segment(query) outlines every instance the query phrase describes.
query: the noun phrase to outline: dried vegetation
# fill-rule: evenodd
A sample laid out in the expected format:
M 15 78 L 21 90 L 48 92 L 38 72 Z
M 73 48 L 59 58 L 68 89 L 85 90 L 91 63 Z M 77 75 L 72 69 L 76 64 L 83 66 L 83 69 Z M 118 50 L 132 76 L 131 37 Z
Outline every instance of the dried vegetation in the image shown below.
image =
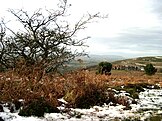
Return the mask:
M 162 75 L 158 74 L 152 76 L 148 76 L 143 73 L 145 72 L 131 71 L 123 71 L 113 70 L 111 75 L 99 75 L 101 74 L 96 75 L 94 71 L 90 71 L 86 70 L 76 71 L 65 74 L 62 76 L 55 74 L 46 74 L 42 72 L 41 76 L 39 68 L 33 68 L 29 70 L 24 68 L 20 70 L 13 70 L 1 73 L 0 74 L 0 101 L 3 102 L 9 102 L 7 101 L 13 102 L 22 99 L 25 101 L 23 105 L 28 104 L 34 100 L 42 98 L 44 100 L 54 107 L 59 106 L 60 104 L 57 99 L 63 97 L 68 103 L 68 107 L 83 108 L 89 108 L 95 105 L 100 105 L 111 102 L 122 104 L 126 106 L 128 105 L 126 99 L 121 97 L 116 98 L 113 91 L 109 89 L 111 88 L 136 84 L 158 84 L 162 86 Z M 134 90 L 128 89 L 129 91 L 134 93 Z

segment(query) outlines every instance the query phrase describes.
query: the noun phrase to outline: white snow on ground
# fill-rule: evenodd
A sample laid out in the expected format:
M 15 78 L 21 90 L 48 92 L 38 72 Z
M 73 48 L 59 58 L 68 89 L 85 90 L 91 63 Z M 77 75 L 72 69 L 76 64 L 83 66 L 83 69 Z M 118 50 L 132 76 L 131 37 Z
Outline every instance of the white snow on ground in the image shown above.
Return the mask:
M 158 110 L 162 109 L 162 90 L 151 89 L 153 90 L 146 89 L 145 92 L 141 92 L 140 96 L 139 94 L 140 101 L 140 105 L 141 107 L 139 108 L 144 109 L 160 109 Z
M 139 98 L 141 99 L 137 100 L 138 104 L 133 104 L 131 105 L 132 109 L 130 110 L 124 110 L 124 106 L 120 105 L 114 106 L 109 105 L 99 106 L 94 106 L 93 108 L 87 109 L 69 109 L 71 110 L 67 113 L 55 113 L 45 114 L 45 116 L 41 118 L 33 117 L 23 117 L 18 115 L 18 113 L 10 113 L 8 109 L 5 106 L 4 108 L 4 112 L 0 112 L 0 117 L 6 121 L 100 121 L 98 120 L 107 121 L 111 121 L 115 119 L 118 120 L 123 120 L 127 118 L 134 120 L 135 118 L 142 121 L 147 118 L 156 113 L 158 114 L 162 114 L 162 89 L 158 90 L 159 89 L 146 89 L 145 91 L 140 93 Z M 60 101 L 64 102 L 63 98 L 62 100 L 61 98 Z M 60 107 L 58 108 L 62 109 L 65 107 Z M 144 110 L 146 111 L 141 111 Z

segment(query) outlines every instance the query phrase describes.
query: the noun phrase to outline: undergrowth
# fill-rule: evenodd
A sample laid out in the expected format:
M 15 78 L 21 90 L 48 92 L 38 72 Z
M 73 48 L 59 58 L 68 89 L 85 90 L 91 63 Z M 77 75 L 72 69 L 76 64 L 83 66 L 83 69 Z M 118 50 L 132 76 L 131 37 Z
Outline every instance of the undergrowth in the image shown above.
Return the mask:
M 110 91 L 107 91 L 108 88 L 119 87 L 124 85 L 142 83 L 156 84 L 155 83 L 161 84 L 162 77 L 155 75 L 150 77 L 145 75 L 141 74 L 143 72 L 136 72 L 136 74 L 129 72 L 124 71 L 121 73 L 117 71 L 111 73 L 113 74 L 108 76 L 106 75 L 99 75 L 101 74 L 96 75 L 95 72 L 86 70 L 76 71 L 69 73 L 67 73 L 62 76 L 55 74 L 47 74 L 41 71 L 38 67 L 29 70 L 24 67 L 22 69 L 18 69 L 12 70 L 5 72 L 0 73 L 0 102 L 13 102 L 22 99 L 25 101 L 25 104 L 29 104 L 29 102 L 33 102 L 33 100 L 37 102 L 35 99 L 39 99 L 42 98 L 46 100 L 52 107 L 56 107 L 61 104 L 56 100 L 63 97 L 68 103 L 68 107 L 83 108 L 89 108 L 95 105 L 101 105 L 111 102 L 127 105 L 127 101 L 123 98 L 118 98 L 114 97 L 114 93 Z M 134 90 L 129 89 L 130 92 L 134 93 Z
M 53 107 L 50 103 L 43 98 L 37 98 L 39 99 L 34 99 L 23 106 L 24 107 L 20 110 L 19 115 L 22 116 L 29 116 L 33 115 L 34 116 L 43 117 L 44 115 L 44 113 L 57 113 L 61 112 L 56 108 L 58 107 Z

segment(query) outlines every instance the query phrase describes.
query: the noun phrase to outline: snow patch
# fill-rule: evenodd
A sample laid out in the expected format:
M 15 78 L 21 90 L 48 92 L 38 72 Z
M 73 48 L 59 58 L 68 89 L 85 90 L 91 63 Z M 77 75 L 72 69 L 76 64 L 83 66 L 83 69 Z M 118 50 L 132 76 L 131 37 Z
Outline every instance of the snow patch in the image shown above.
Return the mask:
M 129 110 L 124 110 L 125 106 L 120 105 L 112 106 L 111 103 L 108 105 L 99 106 L 95 106 L 89 109 L 77 109 L 69 108 L 67 112 L 57 113 L 46 113 L 43 118 L 32 117 L 34 116 L 29 117 L 25 117 L 21 116 L 18 115 L 18 112 L 14 113 L 11 113 L 5 105 L 3 105 L 4 109 L 4 112 L 0 112 L 0 117 L 6 121 L 84 121 L 97 121 L 101 120 L 104 121 L 117 119 L 116 120 L 132 119 L 144 120 L 155 114 L 162 114 L 162 89 L 145 89 L 145 91 L 140 93 L 139 95 L 139 99 L 135 100 L 137 101 L 137 104 L 131 104 L 131 109 Z M 62 99 L 57 99 L 61 102 L 65 104 L 67 104 L 67 103 L 64 99 L 60 98 Z M 59 107 L 60 110 L 65 110 L 65 107 Z M 126 94 L 124 91 L 119 95 L 124 95 Z

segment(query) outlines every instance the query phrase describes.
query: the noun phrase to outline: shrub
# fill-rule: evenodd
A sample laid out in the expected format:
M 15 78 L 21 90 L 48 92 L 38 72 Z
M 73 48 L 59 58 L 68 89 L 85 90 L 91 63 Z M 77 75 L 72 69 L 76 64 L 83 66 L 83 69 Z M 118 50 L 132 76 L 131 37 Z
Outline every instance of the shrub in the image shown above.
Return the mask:
M 101 74 L 110 74 L 110 72 L 112 68 L 112 64 L 108 62 L 101 62 L 97 65 L 100 66 L 98 68 L 98 72 Z
M 144 68 L 146 74 L 149 75 L 154 75 L 157 71 L 157 69 L 150 63 L 151 64 L 147 64 Z
M 70 103 L 68 104 L 75 108 L 82 108 L 80 109 L 86 108 L 86 109 L 91 107 L 95 105 L 103 105 L 106 101 L 108 99 L 106 94 L 105 91 L 104 87 L 96 86 L 98 85 L 94 84 L 90 83 L 91 84 L 88 84 L 84 86 L 79 87 L 79 86 L 75 89 L 72 90 L 68 92 L 67 93 L 64 98 L 66 98 L 64 99 Z
M 19 115 L 22 116 L 29 116 L 33 115 L 34 116 L 43 117 L 44 115 L 44 113 L 59 113 L 59 110 L 55 107 L 51 106 L 50 103 L 48 103 L 45 99 L 41 98 L 37 99 L 36 99 L 31 102 L 30 102 L 20 110 Z
M 68 92 L 67 93 L 64 98 L 68 103 L 70 107 L 76 108 L 87 109 L 97 105 L 97 106 L 101 106 L 105 104 L 110 104 L 110 101 L 114 105 L 120 104 L 126 106 L 126 109 L 129 109 L 130 107 L 129 99 L 127 97 L 123 96 L 116 96 L 117 93 L 110 89 L 109 91 L 106 86 L 101 86 L 94 84 L 90 83 L 84 86 L 78 87 Z
M 95 84 L 89 84 L 91 85 L 87 85 L 90 87 L 85 87 L 85 92 L 81 97 L 77 97 L 76 102 L 76 107 L 81 108 L 90 108 L 91 106 L 98 105 L 102 105 L 106 102 L 107 96 L 104 90 L 103 89 L 99 89 Z

